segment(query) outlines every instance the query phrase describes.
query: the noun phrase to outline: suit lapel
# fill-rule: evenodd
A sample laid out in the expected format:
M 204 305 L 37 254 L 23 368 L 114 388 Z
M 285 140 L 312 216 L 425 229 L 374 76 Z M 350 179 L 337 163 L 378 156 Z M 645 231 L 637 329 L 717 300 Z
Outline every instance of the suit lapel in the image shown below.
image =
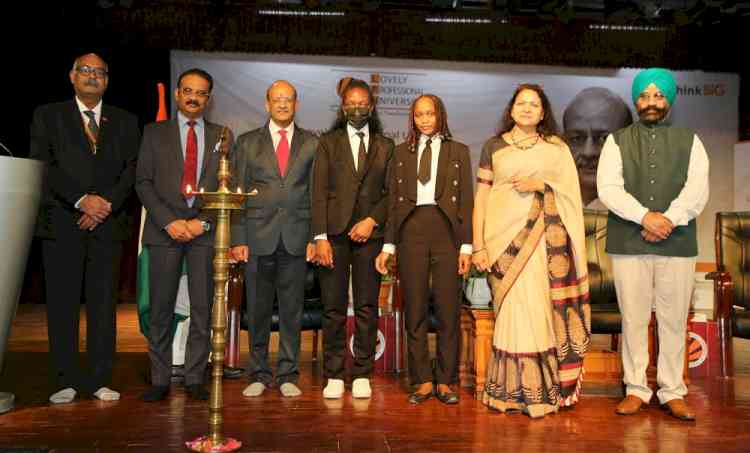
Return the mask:
M 170 121 L 171 122 L 166 139 L 166 148 L 172 155 L 172 159 L 175 164 L 176 171 L 178 172 L 180 178 L 182 178 L 184 167 L 184 158 L 182 146 L 180 138 L 180 127 L 178 118 Z
M 200 182 L 201 184 L 206 176 L 207 164 L 220 137 L 221 132 L 218 127 L 205 121 L 204 119 L 205 132 L 204 137 L 204 149 L 200 175 L 201 175 Z
M 362 178 L 364 179 L 377 154 L 379 150 L 379 147 L 377 143 L 374 139 L 372 133 L 370 133 L 368 139 L 368 149 L 364 166 L 364 169 L 362 173 Z
M 79 108 L 75 100 L 69 102 L 69 114 L 64 115 L 64 121 L 66 124 L 65 130 L 72 132 L 71 141 L 77 144 L 76 148 L 80 149 L 87 154 L 91 156 L 91 146 L 84 130 L 84 125 Z
M 299 154 L 302 143 L 302 130 L 295 125 L 294 133 L 292 137 L 292 140 L 290 148 L 290 154 L 287 165 L 286 172 L 284 179 L 290 173 L 291 169 Z
M 273 169 L 278 178 L 281 178 L 276 153 L 268 124 L 267 122 L 262 134 L 260 142 L 259 153 L 263 159 L 264 157 L 268 166 Z
M 436 176 L 435 196 L 435 200 L 439 199 L 443 191 L 445 184 L 445 176 L 450 164 L 452 147 L 450 141 L 444 139 L 441 143 L 439 151 L 439 157 Z
M 351 149 L 351 145 L 349 139 L 347 128 L 346 127 L 339 131 L 339 149 L 343 152 L 344 156 L 341 157 L 347 162 L 350 169 L 355 178 L 359 179 Z

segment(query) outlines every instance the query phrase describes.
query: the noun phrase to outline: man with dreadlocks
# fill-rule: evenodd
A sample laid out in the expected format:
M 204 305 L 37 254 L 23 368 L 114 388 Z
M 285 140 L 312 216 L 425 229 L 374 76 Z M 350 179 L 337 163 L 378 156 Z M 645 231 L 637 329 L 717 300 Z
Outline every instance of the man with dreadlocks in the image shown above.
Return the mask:
M 408 277 L 401 280 L 403 293 L 408 347 L 409 376 L 411 384 L 417 387 L 407 400 L 413 404 L 419 404 L 434 395 L 444 404 L 457 404 L 459 395 L 448 386 L 456 381 L 458 365 L 460 291 L 459 276 L 467 273 L 471 266 L 473 189 L 469 149 L 466 145 L 452 140 L 442 99 L 434 95 L 426 94 L 417 98 L 411 105 L 407 141 L 396 147 L 389 185 L 389 209 L 383 249 L 375 264 L 379 272 L 387 274 L 386 261 L 398 251 L 398 266 L 400 274 Z M 432 293 L 437 321 L 437 367 L 433 376 L 427 339 L 429 324 L 430 293 Z M 433 381 L 437 382 L 437 390 L 433 390 Z

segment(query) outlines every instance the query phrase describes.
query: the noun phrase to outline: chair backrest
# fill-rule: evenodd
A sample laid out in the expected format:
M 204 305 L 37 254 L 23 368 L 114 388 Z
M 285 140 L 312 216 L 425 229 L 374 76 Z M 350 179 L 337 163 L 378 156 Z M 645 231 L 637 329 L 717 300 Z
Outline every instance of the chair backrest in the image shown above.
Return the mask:
M 607 231 L 607 211 L 584 209 L 585 237 L 585 243 L 587 256 L 590 293 L 590 304 L 616 304 L 616 296 L 611 259 L 605 250 Z
M 750 310 L 750 210 L 740 212 L 718 212 L 716 215 L 715 244 L 718 270 L 728 272 L 732 277 L 734 296 L 734 304 Z

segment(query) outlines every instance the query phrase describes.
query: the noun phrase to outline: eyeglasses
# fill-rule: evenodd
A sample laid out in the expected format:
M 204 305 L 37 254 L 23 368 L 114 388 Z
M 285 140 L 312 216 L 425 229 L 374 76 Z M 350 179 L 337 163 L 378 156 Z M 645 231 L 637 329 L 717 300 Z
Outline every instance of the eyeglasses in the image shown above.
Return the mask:
M 186 96 L 194 95 L 203 98 L 208 98 L 211 94 L 207 91 L 201 90 L 197 90 L 195 91 L 188 87 L 184 87 L 181 89 L 181 93 Z
M 93 76 L 97 78 L 105 78 L 108 74 L 108 70 L 101 68 L 96 68 L 88 66 L 81 66 L 76 68 L 76 71 L 81 74 L 87 76 Z

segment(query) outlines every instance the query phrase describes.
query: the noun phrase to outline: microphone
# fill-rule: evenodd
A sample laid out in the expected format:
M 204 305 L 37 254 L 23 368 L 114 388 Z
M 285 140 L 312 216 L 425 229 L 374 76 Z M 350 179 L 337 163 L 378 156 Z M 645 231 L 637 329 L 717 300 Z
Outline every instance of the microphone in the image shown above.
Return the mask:
M 0 143 L 0 148 L 1 146 L 3 150 L 5 150 L 10 157 L 14 157 L 13 153 L 1 142 Z

